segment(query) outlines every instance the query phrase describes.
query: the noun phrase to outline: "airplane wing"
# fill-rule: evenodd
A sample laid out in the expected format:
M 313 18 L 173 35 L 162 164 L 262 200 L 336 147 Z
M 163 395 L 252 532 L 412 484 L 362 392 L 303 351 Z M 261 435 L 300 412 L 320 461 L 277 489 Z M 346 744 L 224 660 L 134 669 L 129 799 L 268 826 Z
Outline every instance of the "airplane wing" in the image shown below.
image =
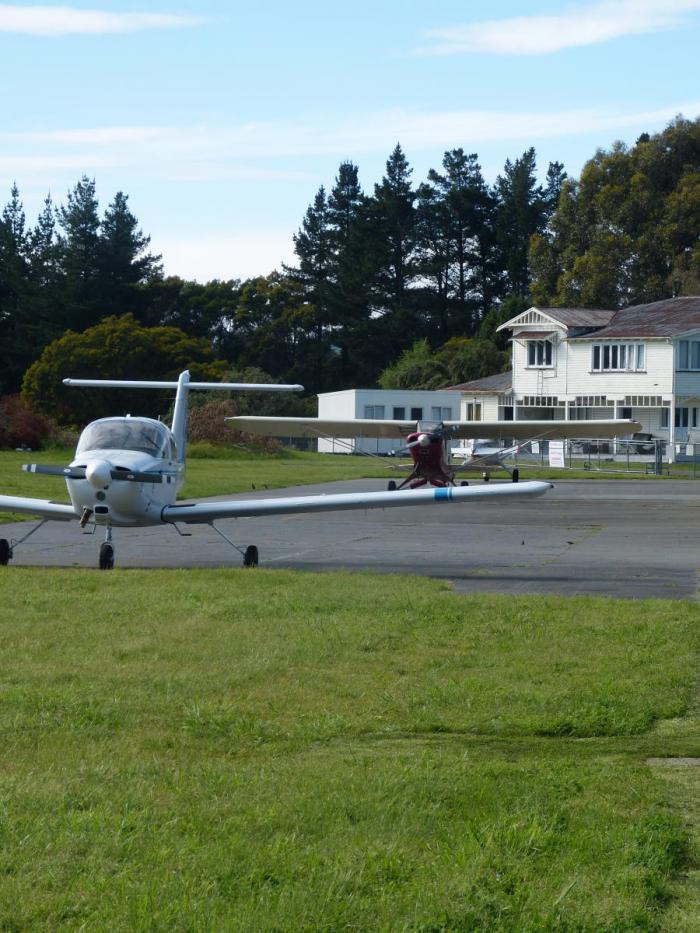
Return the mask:
M 467 422 L 447 421 L 444 424 L 452 438 L 510 438 L 528 440 L 536 439 L 540 440 L 578 438 L 606 438 L 631 434 L 641 430 L 641 424 L 630 420 L 607 419 L 607 420 L 573 421 L 524 421 Z
M 552 483 L 539 481 L 515 483 L 487 484 L 478 486 L 412 490 L 304 496 L 180 504 L 164 507 L 161 514 L 162 521 L 172 523 L 209 523 L 219 519 L 361 509 L 385 508 L 435 504 L 463 503 L 480 499 L 538 496 L 552 488 Z
M 233 426 L 244 433 L 283 437 L 371 437 L 397 439 L 402 439 L 415 430 L 416 423 L 390 420 L 358 419 L 332 419 L 254 416 L 238 416 L 225 419 Z
M 239 416 L 225 419 L 234 427 L 243 432 L 268 436 L 289 437 L 371 437 L 397 439 L 404 438 L 416 429 L 416 422 L 366 419 L 334 419 Z M 560 439 L 589 437 L 604 438 L 631 434 L 641 430 L 641 425 L 635 421 L 610 419 L 591 421 L 503 421 L 487 422 L 445 421 L 444 425 L 452 438 L 495 438 L 544 439 L 553 438 Z
M 32 498 L 0 495 L 0 510 L 13 512 L 21 514 L 35 515 L 46 519 L 57 520 L 78 520 L 78 516 L 71 505 L 52 501 Z

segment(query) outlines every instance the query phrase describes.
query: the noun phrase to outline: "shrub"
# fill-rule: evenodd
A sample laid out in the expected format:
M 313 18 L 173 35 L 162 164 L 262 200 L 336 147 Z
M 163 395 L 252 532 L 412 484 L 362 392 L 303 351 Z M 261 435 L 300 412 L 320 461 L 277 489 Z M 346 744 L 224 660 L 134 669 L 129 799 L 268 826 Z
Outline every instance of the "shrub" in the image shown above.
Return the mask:
M 0 398 L 0 448 L 9 448 L 26 447 L 34 449 L 41 448 L 51 441 L 55 440 L 56 430 L 54 423 L 47 417 L 38 413 L 25 401 L 18 395 L 11 395 Z

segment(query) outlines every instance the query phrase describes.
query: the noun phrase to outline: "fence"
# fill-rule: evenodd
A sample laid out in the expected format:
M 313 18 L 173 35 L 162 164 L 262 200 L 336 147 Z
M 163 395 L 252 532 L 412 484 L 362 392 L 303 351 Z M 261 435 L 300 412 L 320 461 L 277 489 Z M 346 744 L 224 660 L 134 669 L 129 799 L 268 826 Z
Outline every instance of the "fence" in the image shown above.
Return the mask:
M 674 463 L 668 463 L 669 443 L 657 438 L 643 440 L 599 438 L 569 439 L 563 442 L 566 467 L 572 469 L 676 476 L 687 478 L 700 478 L 700 444 L 689 443 L 675 444 Z M 549 467 L 549 440 L 526 442 L 512 458 L 518 465 L 537 464 Z

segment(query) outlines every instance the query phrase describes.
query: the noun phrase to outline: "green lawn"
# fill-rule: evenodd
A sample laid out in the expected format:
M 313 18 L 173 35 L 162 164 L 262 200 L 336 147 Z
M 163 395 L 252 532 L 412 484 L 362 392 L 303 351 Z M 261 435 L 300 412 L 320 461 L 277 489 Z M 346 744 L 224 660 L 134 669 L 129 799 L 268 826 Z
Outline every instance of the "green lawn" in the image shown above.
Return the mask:
M 692 707 L 698 658 L 698 609 L 693 603 L 454 595 L 440 582 L 402 577 L 237 570 L 127 571 L 42 570 L 7 567 L 0 572 L 4 616 L 0 631 L 0 925 L 3 929 L 208 930 L 614 931 L 698 928 L 682 875 L 697 865 L 697 849 L 679 787 L 648 757 L 700 756 L 697 717 Z

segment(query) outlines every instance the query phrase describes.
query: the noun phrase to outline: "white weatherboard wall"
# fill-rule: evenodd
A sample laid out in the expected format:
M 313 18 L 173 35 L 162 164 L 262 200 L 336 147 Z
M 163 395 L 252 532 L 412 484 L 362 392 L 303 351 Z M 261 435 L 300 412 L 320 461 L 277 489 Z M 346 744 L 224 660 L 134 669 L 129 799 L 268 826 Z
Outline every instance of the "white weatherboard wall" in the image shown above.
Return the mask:
M 409 422 L 416 420 L 458 420 L 460 416 L 460 392 L 443 391 L 360 389 L 349 389 L 336 392 L 318 394 L 318 418 L 323 419 L 363 419 L 368 416 L 365 410 L 371 406 L 377 419 L 393 420 L 395 408 L 404 408 L 404 415 L 397 420 Z M 398 449 L 403 446 L 403 437 L 397 432 L 396 439 L 374 438 L 357 438 L 319 439 L 318 452 L 348 453 L 352 452 L 385 453 Z M 439 419 L 435 417 L 433 411 L 438 406 L 442 413 Z M 421 414 L 412 419 L 413 409 L 419 409 Z M 377 407 L 384 407 L 383 415 L 376 414 Z M 443 409 L 449 409 L 449 414 Z

